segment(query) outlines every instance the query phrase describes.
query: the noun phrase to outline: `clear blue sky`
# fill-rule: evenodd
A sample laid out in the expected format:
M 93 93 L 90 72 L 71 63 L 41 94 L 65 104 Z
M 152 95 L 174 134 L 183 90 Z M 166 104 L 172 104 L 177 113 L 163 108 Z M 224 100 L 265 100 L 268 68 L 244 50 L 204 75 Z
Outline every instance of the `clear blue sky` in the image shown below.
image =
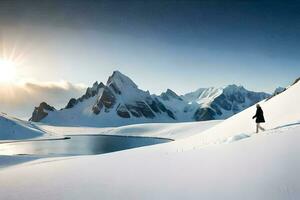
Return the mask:
M 88 0 L 82 1 L 71 0 L 49 1 L 30 0 L 22 1 L 0 1 L 0 24 L 1 44 L 11 51 L 15 45 L 17 53 L 24 53 L 22 66 L 19 70 L 19 77 L 25 79 L 30 78 L 42 81 L 56 81 L 63 80 L 90 85 L 95 81 L 106 81 L 113 70 L 118 70 L 126 74 L 136 82 L 140 88 L 149 90 L 153 93 L 159 93 L 169 88 L 180 94 L 202 87 L 215 86 L 221 86 L 233 83 L 242 85 L 250 89 L 271 92 L 278 86 L 286 86 L 296 78 L 300 76 L 300 3 L 296 1 L 165 1 L 99 1 Z

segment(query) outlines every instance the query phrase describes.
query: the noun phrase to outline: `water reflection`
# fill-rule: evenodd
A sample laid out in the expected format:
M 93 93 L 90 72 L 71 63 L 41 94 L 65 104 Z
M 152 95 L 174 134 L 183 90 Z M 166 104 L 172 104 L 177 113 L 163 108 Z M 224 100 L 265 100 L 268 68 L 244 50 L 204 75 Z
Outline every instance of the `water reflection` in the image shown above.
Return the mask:
M 33 141 L 29 141 L 9 143 L 0 144 L 0 155 L 29 155 L 52 156 L 66 156 L 85 155 L 89 155 L 100 154 L 123 150 L 138 147 L 151 145 L 173 141 L 172 140 L 159 138 L 137 137 L 110 136 L 106 135 L 81 135 L 79 136 L 71 136 L 71 139 L 63 140 L 51 140 Z

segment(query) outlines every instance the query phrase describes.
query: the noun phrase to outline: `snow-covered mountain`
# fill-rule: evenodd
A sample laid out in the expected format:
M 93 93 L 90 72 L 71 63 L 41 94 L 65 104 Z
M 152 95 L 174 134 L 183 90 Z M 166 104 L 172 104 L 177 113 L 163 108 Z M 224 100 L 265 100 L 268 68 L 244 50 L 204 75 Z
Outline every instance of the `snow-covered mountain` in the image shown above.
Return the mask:
M 231 85 L 221 88 L 209 87 L 211 88 L 201 88 L 193 92 L 180 96 L 177 95 L 172 91 L 168 89 L 167 92 L 160 94 L 159 100 L 165 104 L 167 108 L 174 112 L 176 117 L 181 121 L 189 121 L 193 120 L 198 121 L 218 119 L 225 119 L 237 113 L 270 96 L 269 94 L 261 92 L 254 92 L 246 90 L 244 87 L 235 85 Z
M 112 75 L 109 78 L 106 84 L 95 82 L 91 88 L 87 88 L 86 93 L 81 97 L 77 99 L 73 98 L 67 103 L 66 107 L 60 110 L 57 110 L 44 102 L 40 104 L 40 106 L 36 107 L 30 120 L 33 121 L 39 121 L 51 124 L 62 125 L 77 125 L 100 126 L 116 126 L 130 124 L 152 122 L 162 122 L 175 121 L 175 115 L 169 110 L 154 96 L 150 95 L 149 91 L 140 90 L 136 84 L 129 78 L 118 71 L 114 71 Z
M 11 117 L 4 113 L 0 113 L 0 140 L 11 140 L 24 139 L 37 137 L 42 135 L 46 133 L 44 131 L 35 125 L 29 122 L 24 121 L 16 118 Z
M 282 87 L 277 87 L 273 93 L 273 95 L 276 95 L 286 90 L 286 88 Z
M 266 93 L 254 92 L 249 91 L 240 86 L 232 85 L 222 88 L 204 88 L 188 94 L 180 96 L 170 89 L 160 95 L 152 95 L 147 91 L 141 90 L 130 78 L 118 71 L 114 71 L 108 79 L 106 84 L 95 82 L 92 87 L 86 89 L 86 93 L 81 97 L 76 99 L 72 98 L 63 109 L 58 110 L 44 102 L 37 107 L 35 109 L 30 120 L 36 122 L 42 122 L 57 125 L 70 125 L 74 126 L 78 125 L 97 126 L 117 126 L 129 124 L 153 122 L 170 122 L 199 121 L 217 119 L 225 119 L 270 96 Z

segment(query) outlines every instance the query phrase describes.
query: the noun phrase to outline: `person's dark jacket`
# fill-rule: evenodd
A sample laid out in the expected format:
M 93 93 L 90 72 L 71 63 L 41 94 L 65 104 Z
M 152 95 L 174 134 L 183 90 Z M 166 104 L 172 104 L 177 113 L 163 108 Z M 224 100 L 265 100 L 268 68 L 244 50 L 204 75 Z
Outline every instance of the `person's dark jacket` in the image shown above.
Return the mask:
M 256 123 L 264 123 L 265 121 L 263 111 L 261 107 L 258 107 L 256 113 L 253 117 L 253 119 L 256 118 Z

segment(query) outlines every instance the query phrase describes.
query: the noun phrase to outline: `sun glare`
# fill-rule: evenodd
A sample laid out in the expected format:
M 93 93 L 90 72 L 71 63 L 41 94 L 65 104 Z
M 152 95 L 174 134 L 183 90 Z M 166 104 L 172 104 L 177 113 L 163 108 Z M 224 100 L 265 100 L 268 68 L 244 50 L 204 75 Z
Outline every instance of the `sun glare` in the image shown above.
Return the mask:
M 10 61 L 0 59 L 0 82 L 11 82 L 15 80 L 16 78 L 16 67 L 14 63 Z

